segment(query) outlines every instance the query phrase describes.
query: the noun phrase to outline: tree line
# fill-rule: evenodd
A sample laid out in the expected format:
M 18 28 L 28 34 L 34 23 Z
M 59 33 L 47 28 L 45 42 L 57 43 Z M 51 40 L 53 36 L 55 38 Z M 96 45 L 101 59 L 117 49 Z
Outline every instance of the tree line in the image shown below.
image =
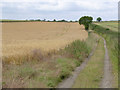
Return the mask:
M 42 19 L 44 20 L 38 19 L 32 19 L 28 20 L 25 21 L 40 21 L 53 22 L 79 22 L 77 20 L 75 21 L 70 20 L 70 21 L 62 19 L 63 20 L 55 20 L 57 19 L 50 20 Z
M 26 18 L 26 21 L 42 21 L 55 22 L 79 22 L 77 20 L 73 21 L 71 20 L 69 21 L 64 19 L 60 20 L 52 19 L 54 20 L 50 20 L 42 19 L 44 20 L 38 19 L 33 19 L 27 20 Z M 101 16 L 100 18 L 99 16 L 96 20 L 96 21 L 101 22 L 102 20 Z M 86 17 L 86 16 L 85 15 L 85 17 Z M 88 18 L 88 17 L 87 16 L 87 18 Z

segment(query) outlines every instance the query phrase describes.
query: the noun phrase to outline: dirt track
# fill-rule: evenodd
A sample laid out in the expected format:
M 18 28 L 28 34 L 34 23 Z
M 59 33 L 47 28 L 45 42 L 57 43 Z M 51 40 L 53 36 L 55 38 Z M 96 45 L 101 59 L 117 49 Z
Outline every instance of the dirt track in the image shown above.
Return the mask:
M 112 87 L 113 83 L 112 81 L 113 81 L 112 71 L 111 67 L 112 68 L 109 58 L 108 51 L 106 46 L 106 42 L 104 38 L 102 38 L 104 41 L 105 54 L 104 63 L 104 73 L 102 81 L 101 80 L 100 88 L 114 88 Z M 66 79 L 58 85 L 58 88 L 71 88 L 74 83 L 74 82 L 78 76 L 79 74 L 84 68 L 89 60 L 89 59 L 93 54 L 96 48 L 96 46 L 94 49 L 86 60 L 78 67 L 77 67 L 73 73 L 73 75 Z M 97 44 L 96 45 L 97 47 Z
M 106 42 L 104 38 L 102 38 L 104 41 L 105 54 L 104 67 L 104 75 L 101 83 L 100 88 L 114 88 L 112 87 L 113 83 L 112 81 L 113 81 L 112 71 L 111 67 L 112 68 L 109 57 L 108 52 L 107 45 L 106 47 Z
M 84 69 L 88 62 L 90 58 L 93 54 L 96 49 L 97 45 L 97 42 L 95 46 L 95 47 L 92 51 L 88 57 L 89 58 L 86 58 L 84 62 L 78 67 L 76 68 L 72 75 L 71 77 L 70 75 L 70 77 L 66 79 L 58 85 L 58 88 L 71 88 L 73 85 L 80 72 Z

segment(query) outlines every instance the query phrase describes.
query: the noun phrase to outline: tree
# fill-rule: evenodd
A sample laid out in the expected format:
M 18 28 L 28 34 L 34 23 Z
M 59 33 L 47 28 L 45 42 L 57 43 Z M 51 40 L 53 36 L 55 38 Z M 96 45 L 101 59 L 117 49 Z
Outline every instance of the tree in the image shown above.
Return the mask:
M 63 19 L 62 21 L 61 19 L 61 22 L 65 22 L 67 21 Z
M 63 19 L 64 20 L 60 20 L 57 22 L 67 22 L 67 21 Z
M 42 21 L 39 19 L 35 20 L 38 21 Z
M 82 23 L 85 27 L 85 30 L 88 30 L 89 28 L 89 24 L 91 24 L 93 19 L 92 17 L 88 16 L 84 16 L 79 19 L 79 24 L 81 25 Z
M 56 22 L 55 18 L 53 21 L 54 22 Z
M 99 22 L 102 20 L 99 16 L 97 19 L 98 23 Z

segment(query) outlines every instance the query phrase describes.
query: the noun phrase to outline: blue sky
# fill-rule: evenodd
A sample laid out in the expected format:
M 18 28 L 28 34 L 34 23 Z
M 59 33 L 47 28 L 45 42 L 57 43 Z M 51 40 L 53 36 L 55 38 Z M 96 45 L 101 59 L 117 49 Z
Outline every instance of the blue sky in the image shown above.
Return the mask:
M 120 0 L 2 0 L 0 4 L 0 5 L 2 9 L 2 19 L 44 19 L 51 20 L 55 19 L 60 20 L 60 19 L 73 20 L 78 20 L 80 17 L 86 15 L 95 17 L 94 18 L 95 21 L 97 17 L 102 17 L 103 20 L 117 20 L 118 18 L 118 1 Z

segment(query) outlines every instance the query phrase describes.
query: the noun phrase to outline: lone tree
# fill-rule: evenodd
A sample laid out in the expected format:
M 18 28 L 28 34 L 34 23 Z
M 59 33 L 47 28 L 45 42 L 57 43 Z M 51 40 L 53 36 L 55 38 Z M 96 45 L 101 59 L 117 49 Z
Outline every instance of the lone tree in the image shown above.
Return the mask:
M 56 22 L 55 18 L 53 21 L 54 22 Z
M 97 19 L 98 23 L 99 22 L 102 20 L 99 16 Z
M 88 16 L 84 16 L 79 19 L 79 24 L 81 25 L 82 23 L 85 27 L 85 30 L 88 30 L 89 28 L 89 24 L 91 24 L 93 19 L 92 17 Z

